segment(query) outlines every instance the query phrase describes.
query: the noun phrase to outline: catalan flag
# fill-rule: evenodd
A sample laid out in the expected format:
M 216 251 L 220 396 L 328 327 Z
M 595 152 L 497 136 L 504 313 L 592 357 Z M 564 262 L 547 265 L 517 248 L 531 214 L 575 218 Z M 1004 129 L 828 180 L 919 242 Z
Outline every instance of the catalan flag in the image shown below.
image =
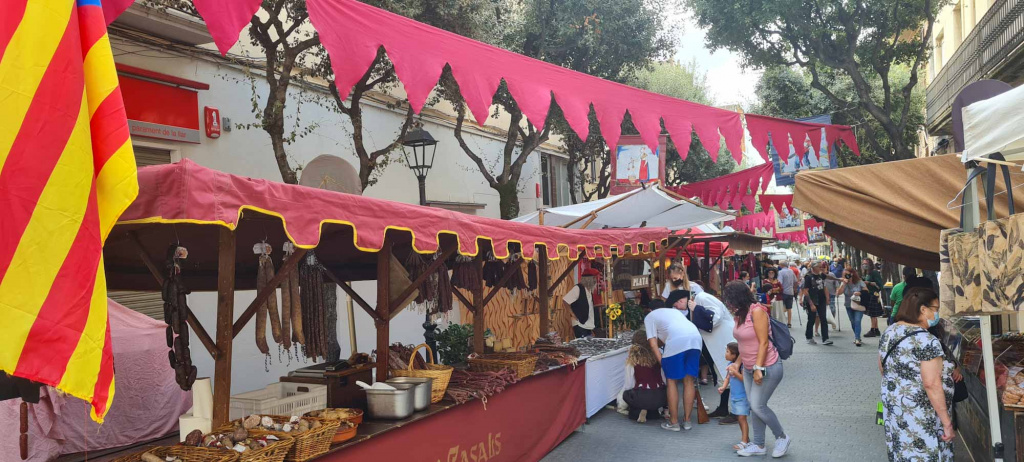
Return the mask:
M 91 403 L 93 419 L 102 422 L 114 393 L 114 375 L 102 254 L 103 243 L 117 219 L 138 193 L 136 168 L 124 109 L 100 0 L 4 0 L 0 5 L 0 371 L 46 384 Z

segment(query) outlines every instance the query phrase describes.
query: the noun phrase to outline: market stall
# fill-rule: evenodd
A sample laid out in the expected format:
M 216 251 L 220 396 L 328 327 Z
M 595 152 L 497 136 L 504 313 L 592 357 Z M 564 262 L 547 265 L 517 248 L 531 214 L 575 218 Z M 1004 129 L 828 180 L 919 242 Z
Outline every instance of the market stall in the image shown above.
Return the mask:
M 631 332 L 625 332 L 624 334 L 612 339 L 600 338 L 586 338 L 573 340 L 568 344 L 578 349 L 582 357 L 586 359 L 586 418 L 591 417 L 617 398 L 624 386 L 624 371 L 630 342 Z
M 452 212 L 231 175 L 207 169 L 186 160 L 177 164 L 144 168 L 139 171 L 140 194 L 115 227 L 104 249 L 109 285 L 112 289 L 153 290 L 166 289 L 166 272 L 159 269 L 156 256 L 165 253 L 176 284 L 191 291 L 218 291 L 218 322 L 212 337 L 185 304 L 179 317 L 188 327 L 179 336 L 193 334 L 216 360 L 213 396 L 213 428 L 228 421 L 232 343 L 245 323 L 268 316 L 263 302 L 277 298 L 278 287 L 295 274 L 320 268 L 324 282 L 339 285 L 376 321 L 378 353 L 376 359 L 377 381 L 394 374 L 389 361 L 388 323 L 421 291 L 429 291 L 423 282 L 442 270 L 446 280 L 452 267 L 452 284 L 458 287 L 468 279 L 475 279 L 468 298 L 456 289 L 436 298 L 436 310 L 450 309 L 454 298 L 473 310 L 474 350 L 484 354 L 484 323 L 488 304 L 529 261 L 537 261 L 540 332 L 547 332 L 547 308 L 550 288 L 559 285 L 581 259 L 659 251 L 668 229 L 582 230 L 554 229 L 465 215 Z M 543 430 L 556 432 L 536 440 L 514 441 L 529 452 L 556 443 L 583 420 L 583 388 L 566 384 L 564 390 L 578 394 L 580 411 L 575 415 L 570 408 L 558 414 L 564 426 L 552 425 Z M 303 299 L 298 317 L 305 335 L 304 353 L 316 347 L 320 315 Z M 376 280 L 377 302 L 375 308 L 351 289 L 350 281 Z M 256 288 L 256 299 L 237 316 L 233 306 L 233 291 Z M 423 255 L 428 256 L 403 284 L 396 285 L 395 262 L 421 261 Z M 500 388 L 530 394 L 532 367 L 518 378 L 528 378 L 521 383 L 505 382 Z M 485 256 L 502 264 L 493 283 L 484 283 Z M 572 259 L 559 274 L 548 274 L 548 261 L 559 259 Z M 294 252 L 252 252 L 273 242 L 275 248 L 295 247 Z M 553 373 L 538 382 L 572 379 L 573 373 Z M 366 438 L 358 440 L 381 451 L 383 438 Z M 189 346 L 174 341 L 171 356 Z M 416 419 L 425 423 L 445 419 L 421 415 Z M 569 406 L 576 397 L 560 394 L 559 399 Z M 401 423 L 381 424 L 390 431 L 405 426 Z M 275 324 L 276 307 L 269 310 L 271 324 Z M 274 273 L 263 271 L 269 257 Z M 316 209 L 294 205 L 317 203 Z M 315 255 L 315 266 L 304 255 Z M 478 396 L 494 398 L 490 391 Z M 377 435 L 372 426 L 364 432 Z
M 942 270 L 939 284 L 943 318 L 952 319 L 957 331 L 946 343 L 955 347 L 970 397 L 957 405 L 960 432 L 975 460 L 1024 460 L 1024 415 L 1020 406 L 1024 389 L 1020 388 L 1024 344 L 1018 332 L 1024 325 L 1019 299 L 1005 294 L 1015 292 L 1021 265 L 1016 260 L 1015 241 L 1019 235 L 1012 229 L 1021 216 L 1013 214 L 1024 206 L 1021 194 L 1012 194 L 1019 180 L 1006 169 L 1000 176 L 998 167 L 1021 168 L 998 153 L 1016 154 L 1020 134 L 1009 121 L 1019 112 L 1019 102 L 1024 93 L 1001 82 L 981 81 L 965 88 L 954 105 L 954 138 L 961 155 L 947 155 L 834 170 L 826 172 L 800 172 L 797 177 L 794 206 L 824 220 L 826 233 L 848 244 L 891 261 L 927 269 Z M 985 178 L 983 194 L 979 192 L 980 179 Z M 840 200 L 844 207 L 833 206 Z

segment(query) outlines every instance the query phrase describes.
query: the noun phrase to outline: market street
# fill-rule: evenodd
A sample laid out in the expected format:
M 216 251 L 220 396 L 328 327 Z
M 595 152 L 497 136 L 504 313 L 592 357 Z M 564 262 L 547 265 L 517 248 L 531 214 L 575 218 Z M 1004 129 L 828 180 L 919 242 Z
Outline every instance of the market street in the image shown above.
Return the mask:
M 769 403 L 794 441 L 786 459 L 804 461 L 879 461 L 887 459 L 883 428 L 874 424 L 875 404 L 879 398 L 880 379 L 877 369 L 877 338 L 865 338 L 863 347 L 858 348 L 852 344 L 853 337 L 846 318 L 841 332 L 830 332 L 834 346 L 807 345 L 803 339 L 803 330 L 794 316 L 793 334 L 797 340 L 794 355 L 785 362 L 785 377 Z M 546 457 L 545 462 L 642 460 L 646 462 L 690 460 L 738 460 L 731 446 L 739 441 L 739 427 L 735 425 L 721 426 L 716 418 L 703 425 L 695 425 L 689 432 L 671 433 L 657 428 L 661 420 L 653 419 L 644 424 L 638 424 L 608 408 L 593 417 L 583 431 L 576 432 Z M 700 388 L 705 403 L 714 410 L 719 395 L 710 385 Z M 770 450 L 773 439 L 768 430 L 767 441 Z M 865 332 L 869 322 L 864 319 Z

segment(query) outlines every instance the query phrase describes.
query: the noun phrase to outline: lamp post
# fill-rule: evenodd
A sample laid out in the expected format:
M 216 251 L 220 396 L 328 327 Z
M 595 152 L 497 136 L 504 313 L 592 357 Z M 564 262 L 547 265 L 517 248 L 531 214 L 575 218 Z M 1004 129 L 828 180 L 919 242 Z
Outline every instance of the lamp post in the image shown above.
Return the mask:
M 419 189 L 419 202 L 422 207 L 427 205 L 425 189 L 426 177 L 433 164 L 437 142 L 419 123 L 407 132 L 402 141 L 403 147 L 403 154 L 406 162 L 417 178 Z M 430 348 L 433 353 L 433 359 L 436 363 L 438 359 L 436 337 L 436 330 L 437 326 L 433 321 L 428 309 L 423 325 L 425 342 Z

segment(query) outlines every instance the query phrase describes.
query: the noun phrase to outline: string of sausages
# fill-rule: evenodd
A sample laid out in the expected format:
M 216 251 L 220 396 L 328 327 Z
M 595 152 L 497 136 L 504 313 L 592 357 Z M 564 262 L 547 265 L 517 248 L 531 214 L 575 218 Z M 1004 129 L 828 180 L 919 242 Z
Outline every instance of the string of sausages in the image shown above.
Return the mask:
M 327 314 L 326 310 L 324 292 L 324 279 L 323 270 L 313 251 L 309 251 L 301 263 L 299 269 L 299 277 L 302 323 L 302 331 L 305 337 L 305 355 L 309 358 L 326 358 L 328 354 L 327 330 L 325 324 Z
M 175 370 L 175 379 L 181 389 L 186 391 L 190 389 L 196 378 L 197 368 L 192 365 L 189 344 L 189 335 L 187 322 L 189 309 L 187 303 L 187 295 L 189 291 L 183 284 L 180 279 L 181 266 L 179 262 L 187 257 L 187 249 L 172 243 L 167 250 L 165 266 L 167 275 L 164 281 L 161 294 L 164 302 L 164 320 L 167 325 L 166 332 L 166 340 L 169 350 L 168 357 L 171 368 Z
M 460 404 L 475 398 L 481 400 L 486 408 L 487 399 L 503 391 L 509 385 L 518 381 L 516 373 L 507 368 L 499 371 L 474 372 L 470 371 L 456 370 L 452 373 L 446 393 L 446 397 Z

